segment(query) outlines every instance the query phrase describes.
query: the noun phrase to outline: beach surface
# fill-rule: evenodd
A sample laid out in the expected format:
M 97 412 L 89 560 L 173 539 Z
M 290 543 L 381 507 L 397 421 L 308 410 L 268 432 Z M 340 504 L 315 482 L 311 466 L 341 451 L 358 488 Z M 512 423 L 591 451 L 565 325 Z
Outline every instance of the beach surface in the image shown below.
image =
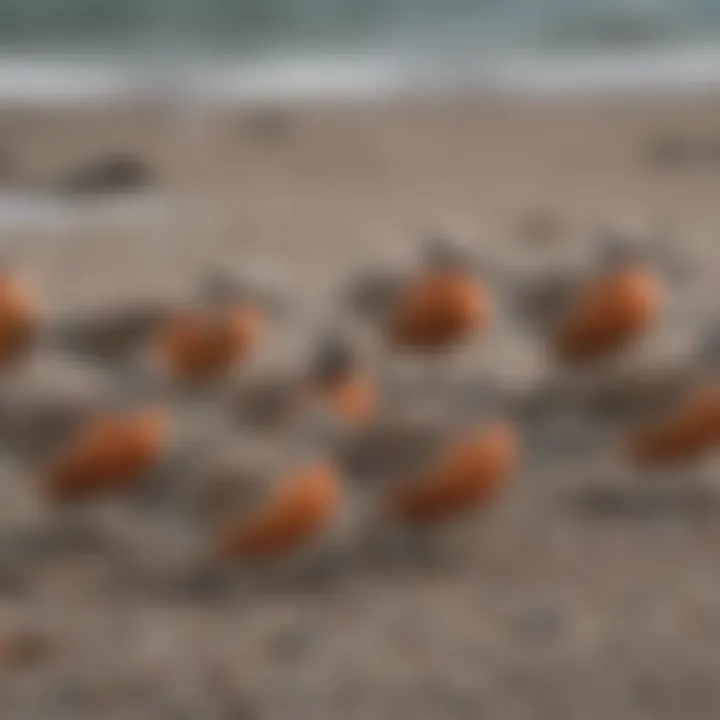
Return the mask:
M 205 597 L 166 579 L 183 560 L 182 552 L 152 551 L 152 521 L 130 510 L 114 518 L 120 536 L 137 540 L 121 561 L 109 550 L 81 553 L 37 541 L 49 519 L 36 497 L 36 478 L 6 449 L 0 492 L 0 715 L 8 720 L 78 718 L 373 718 L 493 718 L 497 719 L 716 718 L 720 712 L 720 571 L 718 561 L 720 493 L 695 467 L 679 469 L 675 478 L 630 477 L 616 461 L 612 433 L 579 450 L 570 440 L 542 448 L 522 465 L 503 499 L 479 519 L 455 560 L 433 568 L 411 562 L 382 567 L 359 563 L 320 583 L 280 582 L 270 588 L 247 581 Z M 468 229 L 470 239 L 512 270 L 546 251 L 521 231 L 538 212 L 559 222 L 559 247 L 569 255 L 605 222 L 626 221 L 666 233 L 684 268 L 676 293 L 692 299 L 691 310 L 666 318 L 668 338 L 704 333 L 716 312 L 720 251 L 716 236 L 720 214 L 720 98 L 700 94 L 532 99 L 497 97 L 295 105 L 263 111 L 189 109 L 179 117 L 156 104 L 99 109 L 7 110 L 0 112 L 0 141 L 6 190 L 0 189 L 0 234 L 11 258 L 36 283 L 51 318 L 143 298 L 180 297 L 210 264 L 281 274 L 301 304 L 331 321 L 339 316 L 331 295 L 354 267 L 403 254 L 418 234 L 448 220 Z M 157 174 L 153 188 L 136 198 L 59 197 L 57 180 L 76 165 L 116 152 L 136 152 Z M 500 326 L 476 352 L 496 368 L 533 368 L 533 332 Z M 42 638 L 39 652 L 21 652 L 27 627 Z M 302 317 L 291 325 L 298 344 L 314 328 Z M 294 344 L 276 342 L 275 354 Z

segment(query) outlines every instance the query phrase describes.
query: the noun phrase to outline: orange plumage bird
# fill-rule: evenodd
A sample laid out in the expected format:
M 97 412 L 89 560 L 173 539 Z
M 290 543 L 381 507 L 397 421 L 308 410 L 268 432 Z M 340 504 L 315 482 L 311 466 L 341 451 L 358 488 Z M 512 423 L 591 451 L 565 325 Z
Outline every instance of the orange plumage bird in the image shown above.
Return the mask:
M 651 268 L 641 263 L 625 238 L 613 236 L 605 241 L 603 264 L 603 271 L 580 294 L 570 306 L 553 334 L 552 345 L 557 356 L 567 364 L 582 364 L 617 353 L 642 336 L 658 318 L 663 304 L 663 288 L 658 274 Z
M 189 311 L 174 316 L 160 329 L 157 339 L 157 353 L 172 375 L 183 381 L 203 381 L 226 373 L 235 365 L 249 358 L 262 333 L 264 321 L 260 312 L 250 307 L 242 307 L 216 311 Z
M 355 310 L 378 321 L 385 339 L 393 347 L 412 353 L 435 353 L 453 348 L 472 338 L 487 328 L 490 320 L 490 300 L 488 291 L 472 272 L 470 258 L 452 239 L 444 236 L 431 236 L 423 250 L 423 266 L 415 272 L 388 278 L 363 277 L 351 292 L 351 303 Z
M 629 268 L 615 274 L 601 278 L 583 295 L 555 334 L 554 343 L 557 354 L 566 362 L 579 363 L 606 356 L 622 349 L 648 329 L 658 315 L 661 305 L 661 288 L 657 277 L 652 273 L 640 268 Z
M 230 522 L 219 534 L 216 541 L 217 553 L 219 557 L 253 560 L 264 559 L 288 554 L 307 545 L 331 524 L 339 505 L 341 495 L 339 474 L 330 462 L 313 462 L 289 472 L 279 482 L 275 493 L 266 504 L 254 511 Z
M 333 380 L 325 380 L 315 386 L 316 399 L 322 404 L 352 426 L 358 425 L 366 422 L 372 418 L 376 411 L 378 401 L 376 387 L 371 378 L 364 374 L 355 374 Z
M 165 412 L 154 409 L 144 409 L 127 412 L 109 412 L 84 425 L 74 437 L 56 456 L 47 469 L 47 492 L 53 499 L 63 501 L 82 500 L 113 493 L 132 487 L 143 475 L 156 467 L 168 445 L 169 431 L 169 418 Z
M 458 436 L 447 439 L 439 454 L 419 476 L 404 483 L 389 495 L 388 505 L 391 515 L 413 524 L 430 524 L 446 521 L 474 508 L 481 507 L 494 500 L 506 484 L 516 465 L 519 450 L 516 432 L 511 425 L 497 421 L 478 428 L 467 429 Z
M 251 297 L 244 287 L 221 275 L 211 277 L 206 288 L 206 302 L 202 306 L 172 314 L 159 329 L 154 346 L 155 356 L 171 375 L 184 382 L 203 382 L 225 375 L 235 366 L 248 361 L 261 339 L 266 325 L 265 303 Z
M 720 388 L 711 386 L 697 389 L 686 396 L 681 404 L 669 412 L 667 416 L 632 431 L 628 444 L 628 451 L 632 460 L 640 466 L 656 466 L 684 462 L 704 457 L 715 451 L 720 445 Z
M 39 313 L 36 299 L 29 285 L 21 278 L 4 268 L 0 273 L 0 366 L 8 366 L 13 364 L 23 357 L 30 345 L 39 324 Z
M 376 413 L 379 403 L 378 389 L 372 377 L 361 365 L 349 340 L 336 332 L 322 339 L 307 375 L 306 390 L 310 397 L 310 401 L 318 404 L 351 426 L 358 426 L 371 420 Z
M 380 393 L 375 379 L 362 361 L 355 345 L 345 334 L 335 331 L 321 338 L 311 351 L 309 358 L 303 360 L 300 367 L 296 366 L 262 370 L 244 378 L 231 403 L 235 414 L 246 424 L 257 429 L 282 430 L 294 422 L 304 413 L 313 409 L 330 414 L 349 430 L 363 426 L 373 418 L 380 403 Z
M 469 339 L 487 325 L 489 314 L 489 302 L 484 290 L 460 269 L 437 269 L 411 282 L 401 292 L 396 305 L 391 311 L 385 330 L 389 343 L 407 350 L 430 351 L 447 348 Z
M 404 287 L 400 288 L 387 316 L 384 327 L 385 336 L 391 344 L 409 351 L 435 351 L 452 347 L 469 339 L 487 327 L 490 317 L 490 301 L 486 288 L 469 272 L 467 256 L 450 239 L 443 237 L 432 237 L 425 249 L 426 267 L 415 277 L 408 280 Z

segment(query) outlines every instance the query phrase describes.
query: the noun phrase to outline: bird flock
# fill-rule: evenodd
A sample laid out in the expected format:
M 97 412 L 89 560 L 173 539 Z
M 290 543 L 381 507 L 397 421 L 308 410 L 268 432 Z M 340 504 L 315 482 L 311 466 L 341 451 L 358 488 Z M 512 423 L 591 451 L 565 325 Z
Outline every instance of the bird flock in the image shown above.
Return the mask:
M 488 328 L 503 317 L 495 310 L 507 299 L 493 289 L 492 272 L 449 236 L 435 234 L 419 247 L 416 264 L 404 274 L 357 274 L 331 302 L 347 308 L 345 327 L 331 327 L 319 338 L 304 369 L 272 389 L 247 378 L 238 426 L 221 422 L 227 410 L 227 377 L 242 373 L 269 337 L 294 319 L 290 309 L 222 273 L 212 274 L 193 303 L 160 313 L 133 335 L 129 359 L 109 365 L 112 388 L 99 406 L 67 425 L 33 455 L 33 473 L 42 497 L 61 514 L 69 506 L 134 499 L 187 508 L 189 497 L 200 528 L 199 541 L 205 562 L 256 565 L 307 553 L 333 538 L 360 485 L 365 492 L 361 526 L 366 533 L 381 533 L 383 527 L 399 528 L 411 535 L 470 521 L 500 498 L 523 457 L 523 426 L 494 395 L 491 382 L 460 386 L 460 400 L 448 410 L 433 392 L 454 372 L 448 360 L 474 342 L 492 342 Z M 628 237 L 615 233 L 597 240 L 597 261 L 588 273 L 546 302 L 533 298 L 529 315 L 557 378 L 620 356 L 660 323 L 670 290 L 661 273 Z M 629 427 L 623 440 L 626 464 L 638 469 L 698 461 L 714 452 L 720 440 L 720 390 L 708 379 L 694 377 L 679 401 Z M 79 359 L 83 354 L 69 331 L 47 326 L 41 301 L 16 268 L 6 264 L 0 271 L 0 382 L 8 387 L 39 349 L 48 345 Z M 407 358 L 429 370 L 399 393 L 389 380 Z M 350 325 L 370 339 L 378 364 L 368 362 Z M 226 451 L 221 459 L 212 447 L 222 442 Z M 194 422 L 182 413 L 191 406 Z

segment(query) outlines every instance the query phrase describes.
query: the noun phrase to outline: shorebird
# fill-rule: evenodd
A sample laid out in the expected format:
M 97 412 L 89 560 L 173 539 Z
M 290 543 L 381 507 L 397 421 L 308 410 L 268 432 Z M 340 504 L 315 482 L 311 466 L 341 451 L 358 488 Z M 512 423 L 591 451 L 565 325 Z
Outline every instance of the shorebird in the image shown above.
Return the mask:
M 550 338 L 550 344 L 555 357 L 566 365 L 582 365 L 616 355 L 641 338 L 657 322 L 663 306 L 664 290 L 660 274 L 644 256 L 643 249 L 631 238 L 614 232 L 604 235 L 599 242 L 599 267 L 594 277 L 588 278 L 587 283 L 573 298 L 569 298 L 566 308 L 562 311 Z
M 310 408 L 316 408 L 333 416 L 348 428 L 359 427 L 370 421 L 377 411 L 381 401 L 381 392 L 353 342 L 345 333 L 334 331 L 326 334 L 314 343 L 308 359 L 298 366 L 245 378 L 234 402 L 235 414 L 250 427 L 274 429 L 286 427 Z
M 246 451 L 231 453 L 221 472 L 207 474 L 197 487 L 203 493 L 212 492 L 212 477 L 221 479 L 220 495 L 209 514 L 211 557 L 222 566 L 229 563 L 256 569 L 309 572 L 326 569 L 337 570 L 337 561 L 344 562 L 353 525 L 341 465 L 334 459 L 339 427 L 336 418 L 313 411 L 279 437 L 266 442 L 258 438 L 246 437 Z
M 639 468 L 653 468 L 676 465 L 704 459 L 716 452 L 720 446 L 720 387 L 715 369 L 720 359 L 720 332 L 714 330 L 703 341 L 696 356 L 684 376 L 684 383 L 675 394 L 674 401 L 667 403 L 665 408 L 631 427 L 627 440 L 626 449 L 632 463 Z
M 69 368 L 62 365 L 55 376 L 51 373 L 35 393 L 34 374 L 22 375 L 16 392 L 3 391 L 0 395 L 0 407 L 18 410 L 18 421 L 2 423 L 2 438 L 11 454 L 18 458 L 37 490 L 38 511 L 48 515 L 37 538 L 50 551 L 79 543 L 85 548 L 108 540 L 108 522 L 120 504 L 143 506 L 169 484 L 163 473 L 184 453 L 175 410 L 161 393 L 128 371 L 120 379 L 99 374 L 95 364 L 79 365 L 76 380 L 52 391 L 58 381 Z M 83 393 L 83 379 L 89 388 Z M 42 390 L 51 390 L 47 396 Z
M 232 278 L 221 272 L 214 272 L 207 276 L 202 289 L 202 299 L 196 306 L 170 314 L 158 330 L 153 342 L 153 357 L 161 368 L 181 383 L 195 384 L 214 380 L 225 376 L 235 367 L 249 360 L 263 337 L 269 315 L 280 310 L 281 302 L 268 291 L 243 280 Z
M 370 373 L 362 364 L 349 338 L 336 332 L 329 334 L 320 340 L 307 372 L 305 382 L 309 401 L 350 426 L 357 427 L 371 420 L 378 408 L 380 402 L 379 391 Z
M 469 388 L 453 410 L 441 409 L 434 403 L 425 409 L 418 407 L 391 410 L 367 429 L 344 456 L 349 475 L 368 485 L 375 496 L 380 520 L 386 527 L 403 530 L 416 539 L 431 536 L 438 530 L 459 524 L 463 519 L 492 504 L 503 491 L 515 471 L 520 454 L 520 433 L 513 422 L 492 411 L 487 402 L 489 397 L 486 391 L 479 395 Z
M 38 300 L 31 286 L 26 279 L 8 266 L 4 265 L 0 268 L 0 367 L 5 368 L 13 367 L 25 357 L 32 344 L 40 324 L 40 314 Z
M 717 381 L 720 335 L 715 331 L 702 341 L 691 357 L 684 356 L 682 364 L 667 368 L 655 367 L 655 378 L 637 378 L 636 384 L 647 383 L 647 389 L 628 387 L 619 389 L 622 397 L 613 398 L 609 408 L 604 408 L 599 423 L 593 423 L 595 445 L 605 445 L 597 468 L 604 474 L 600 482 L 581 486 L 575 493 L 579 509 L 594 516 L 617 516 L 624 513 L 648 515 L 669 512 L 674 516 L 691 512 L 714 512 L 716 505 L 715 483 L 717 474 L 714 461 L 720 444 L 720 386 Z M 592 460 L 586 452 L 581 459 L 581 472 L 591 466 Z
M 422 247 L 420 267 L 404 272 L 365 273 L 352 283 L 348 294 L 350 307 L 356 316 L 368 321 L 376 328 L 386 350 L 392 351 L 388 361 L 402 359 L 420 361 L 426 366 L 436 381 L 442 366 L 453 359 L 456 352 L 468 346 L 488 329 L 491 319 L 491 303 L 487 277 L 478 277 L 476 259 L 453 238 L 444 234 L 432 234 L 426 238 Z
M 169 444 L 170 418 L 165 410 L 151 406 L 123 411 L 109 411 L 100 414 L 85 424 L 60 452 L 52 459 L 46 471 L 46 492 L 51 499 L 57 501 L 79 501 L 105 495 L 118 493 L 131 488 L 145 476 L 157 467 Z
M 594 235 L 589 257 L 572 257 L 570 248 L 564 249 L 562 255 L 551 251 L 527 268 L 532 270 L 512 294 L 512 303 L 520 320 L 534 331 L 548 350 L 551 360 L 565 371 L 586 369 L 615 358 L 634 346 L 657 325 L 665 306 L 667 286 L 667 253 L 663 243 L 664 237 L 644 238 L 633 232 L 611 229 Z
M 483 331 L 490 322 L 490 300 L 484 283 L 477 279 L 470 254 L 448 235 L 431 233 L 425 240 L 421 249 L 421 267 L 414 272 L 392 274 L 369 274 L 361 276 L 350 288 L 349 299 L 351 307 L 357 314 L 376 321 L 387 344 L 397 349 L 418 353 L 431 353 L 450 349 L 462 344 Z
M 37 447 L 31 459 L 41 475 L 47 496 L 53 500 L 73 502 L 122 495 L 127 490 L 143 504 L 166 497 L 167 484 L 177 484 L 190 475 L 203 444 L 226 423 L 224 409 L 212 396 L 187 398 L 170 377 L 159 372 L 140 354 L 119 368 L 103 368 L 96 363 L 75 361 L 81 370 L 90 371 L 88 378 L 99 377 L 105 383 L 98 383 L 95 391 L 84 396 L 77 392 L 61 395 L 57 403 L 47 406 L 40 402 L 35 416 L 42 427 L 43 415 L 49 414 L 48 442 Z M 73 427 L 57 429 L 56 417 L 69 419 Z
M 405 522 L 413 524 L 429 524 L 450 521 L 465 512 L 489 504 L 505 486 L 516 464 L 518 452 L 517 433 L 510 424 L 498 420 L 484 424 L 457 429 L 441 441 L 437 450 L 433 453 L 425 470 L 404 479 L 403 484 L 388 494 L 387 507 L 391 515 Z
M 117 364 L 136 361 L 140 357 L 162 375 L 172 378 L 181 385 L 197 385 L 223 377 L 234 367 L 245 362 L 251 357 L 262 337 L 268 317 L 280 313 L 282 301 L 276 291 L 248 278 L 235 278 L 224 272 L 213 271 L 206 273 L 196 295 L 184 304 L 172 301 L 168 298 L 142 301 L 129 301 L 98 311 L 88 311 L 58 322 L 46 330 L 46 344 L 65 353 Z
M 632 430 L 628 443 L 628 451 L 631 459 L 636 466 L 647 468 L 680 463 L 704 458 L 717 451 L 720 444 L 720 386 L 699 387 L 687 395 L 681 403 L 660 419 Z
M 598 439 L 605 430 L 611 435 L 617 430 L 602 424 L 588 433 L 587 415 L 608 408 L 611 415 L 613 405 L 636 412 L 632 405 L 642 405 L 659 393 L 645 391 L 647 387 L 662 387 L 664 377 L 672 384 L 674 374 L 668 367 L 656 372 L 660 364 L 652 357 L 653 345 L 663 340 L 664 320 L 675 307 L 669 294 L 672 282 L 667 265 L 668 256 L 662 233 L 649 235 L 612 228 L 595 235 L 588 263 L 553 269 L 526 286 L 518 308 L 520 318 L 532 327 L 544 345 L 546 356 L 540 359 L 544 379 L 533 387 L 528 407 L 534 444 L 541 453 L 554 444 L 565 447 L 586 465 L 588 453 L 598 446 Z M 645 367 L 648 371 L 640 383 L 632 380 L 642 375 Z
M 217 540 L 217 553 L 222 557 L 241 559 L 262 559 L 292 552 L 303 547 L 323 531 L 331 522 L 339 504 L 340 492 L 340 477 L 337 469 L 325 459 L 309 462 L 292 468 L 277 478 L 277 488 L 265 504 L 246 515 L 242 513 L 219 532 Z

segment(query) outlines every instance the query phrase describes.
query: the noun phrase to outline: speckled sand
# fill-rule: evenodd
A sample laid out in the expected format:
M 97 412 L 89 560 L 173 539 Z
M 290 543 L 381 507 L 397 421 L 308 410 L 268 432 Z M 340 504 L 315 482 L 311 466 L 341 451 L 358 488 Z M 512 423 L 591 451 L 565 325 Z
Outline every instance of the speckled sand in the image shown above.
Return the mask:
M 454 561 L 431 568 L 410 561 L 381 564 L 358 561 L 320 583 L 238 577 L 204 593 L 177 580 L 193 549 L 168 512 L 156 517 L 124 505 L 102 509 L 114 540 L 88 554 L 47 539 L 52 512 L 36 498 L 36 478 L 0 446 L 0 716 L 4 720 L 254 718 L 303 720 L 505 718 L 514 720 L 709 719 L 720 717 L 720 493 L 711 474 L 691 468 L 670 479 L 629 477 L 614 458 L 613 432 L 573 423 L 573 440 L 546 434 L 520 469 L 510 490 L 465 539 Z M 568 256 L 582 245 L 589 229 L 609 218 L 661 223 L 682 253 L 671 306 L 653 346 L 681 358 L 718 310 L 720 190 L 719 101 L 690 95 L 646 100 L 568 100 L 554 104 L 476 101 L 294 109 L 279 133 L 264 136 L 247 115 L 221 114 L 204 126 L 179 128 L 138 109 L 53 113 L 6 111 L 0 114 L 0 145 L 11 151 L 15 176 L 38 184 L 99 151 L 137 148 L 160 171 L 157 196 L 140 214 L 79 202 L 57 222 L 15 215 L 13 230 L 0 231 L 18 265 L 38 284 L 51 316 L 62 318 L 91 305 L 106 307 L 128 299 L 172 299 L 186 292 L 202 267 L 211 261 L 287 274 L 299 316 L 269 346 L 262 362 L 285 361 L 307 341 L 307 318 L 336 311 L 325 298 L 359 259 L 381 260 L 401 253 L 414 233 L 446 217 L 456 218 L 506 268 L 517 269 L 545 251 L 517 239 L 521 218 L 539 207 L 558 213 L 567 230 L 557 255 Z M 505 312 L 485 344 L 472 352 L 478 364 L 531 387 L 541 358 L 534 339 Z M 680 138 L 668 158 L 653 161 L 650 145 L 667 136 Z M 630 378 L 648 378 L 644 364 L 663 357 L 646 349 Z M 547 406 L 529 428 L 552 429 L 554 407 Z

